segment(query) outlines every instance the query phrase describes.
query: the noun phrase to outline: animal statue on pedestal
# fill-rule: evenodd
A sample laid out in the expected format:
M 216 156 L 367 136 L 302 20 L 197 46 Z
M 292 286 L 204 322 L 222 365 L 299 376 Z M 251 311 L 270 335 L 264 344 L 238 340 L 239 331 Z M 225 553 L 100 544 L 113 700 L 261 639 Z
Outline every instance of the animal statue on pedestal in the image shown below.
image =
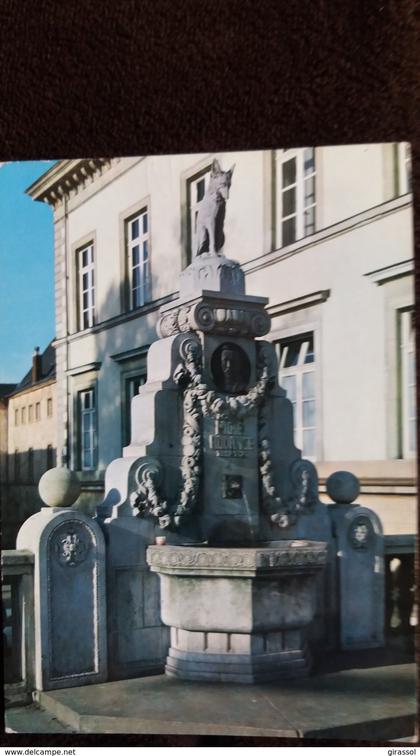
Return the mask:
M 223 229 L 226 209 L 226 201 L 229 197 L 229 192 L 234 166 L 229 171 L 223 171 L 220 166 L 219 162 L 215 159 L 212 164 L 209 184 L 204 197 L 199 207 L 196 222 L 196 242 L 197 240 L 196 252 L 197 256 L 207 252 L 211 254 L 220 254 L 223 247 L 225 238 Z

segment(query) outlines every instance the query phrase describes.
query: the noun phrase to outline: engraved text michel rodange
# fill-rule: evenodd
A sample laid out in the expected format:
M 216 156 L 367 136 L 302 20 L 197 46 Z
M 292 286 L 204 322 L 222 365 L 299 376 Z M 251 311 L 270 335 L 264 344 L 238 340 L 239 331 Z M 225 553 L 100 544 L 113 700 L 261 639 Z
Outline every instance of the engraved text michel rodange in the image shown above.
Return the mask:
M 214 420 L 214 433 L 209 433 L 209 448 L 215 452 L 216 456 L 223 457 L 231 457 L 242 458 L 246 457 L 248 452 L 255 450 L 255 438 L 245 434 L 245 424 L 243 420 L 237 420 L 233 421 L 222 418 Z

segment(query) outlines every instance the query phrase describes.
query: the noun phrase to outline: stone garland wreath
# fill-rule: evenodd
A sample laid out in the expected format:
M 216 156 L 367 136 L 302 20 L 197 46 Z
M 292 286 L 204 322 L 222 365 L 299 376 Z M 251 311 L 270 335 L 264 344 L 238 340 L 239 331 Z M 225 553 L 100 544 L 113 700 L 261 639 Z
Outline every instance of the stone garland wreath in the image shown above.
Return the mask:
M 204 382 L 199 367 L 199 346 L 192 341 L 186 344 L 183 362 L 179 364 L 174 373 L 174 381 L 184 390 L 183 399 L 184 421 L 183 426 L 181 472 L 183 484 L 176 507 L 172 513 L 168 511 L 168 502 L 159 497 L 155 475 L 146 475 L 141 486 L 131 499 L 134 510 L 139 517 L 150 516 L 158 520 L 160 529 L 177 529 L 186 518 L 190 516 L 197 504 L 200 486 L 202 447 L 201 418 L 206 415 L 214 418 L 242 419 L 258 407 L 258 426 L 259 468 L 262 486 L 262 508 L 271 523 L 281 528 L 286 528 L 295 523 L 299 512 L 307 504 L 308 472 L 303 470 L 300 496 L 283 503 L 276 490 L 274 483 L 268 429 L 267 407 L 264 400 L 271 389 L 273 382 L 269 375 L 268 368 L 263 349 L 259 350 L 257 366 L 257 383 L 246 394 L 237 396 L 226 396 L 209 388 Z

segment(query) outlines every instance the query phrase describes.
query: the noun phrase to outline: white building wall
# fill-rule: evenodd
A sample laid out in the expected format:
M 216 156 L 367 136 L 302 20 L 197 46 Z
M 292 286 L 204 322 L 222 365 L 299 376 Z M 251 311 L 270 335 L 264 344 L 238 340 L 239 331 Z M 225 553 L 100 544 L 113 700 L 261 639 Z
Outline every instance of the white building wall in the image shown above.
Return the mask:
M 271 307 L 329 290 L 326 300 L 285 315 L 273 316 L 273 339 L 306 329 L 315 331 L 317 383 L 318 462 L 382 462 L 399 456 L 396 442 L 398 399 L 395 384 L 397 338 L 390 334 L 394 303 L 389 287 L 379 285 L 367 274 L 409 260 L 413 248 L 410 197 L 395 198 L 395 146 L 390 144 L 316 148 L 316 234 L 276 250 L 274 179 L 271 171 L 275 161 L 271 152 L 243 152 L 120 159 L 67 199 L 68 218 L 64 219 L 63 204 L 56 207 L 56 285 L 58 409 L 64 419 L 59 431 L 64 445 L 67 389 L 70 396 L 69 421 L 73 438 L 72 465 L 77 466 L 74 422 L 74 395 L 90 381 L 96 381 L 98 404 L 98 471 L 94 474 L 100 478 L 106 465 L 122 451 L 122 380 L 125 368 L 120 356 L 155 341 L 159 303 L 133 313 L 127 312 L 124 294 L 125 255 L 124 218 L 147 204 L 149 215 L 153 301 L 175 294 L 179 273 L 185 260 L 187 180 L 218 158 L 225 170 L 235 165 L 225 224 L 225 254 L 244 264 L 248 294 L 268 296 Z M 79 334 L 77 330 L 75 254 L 78 246 L 94 239 L 97 328 Z M 67 255 L 67 304 L 70 336 L 67 347 L 62 340 L 66 334 L 64 290 L 65 273 L 64 248 Z M 412 277 L 401 279 L 405 297 L 414 301 Z
M 370 208 L 381 204 L 393 196 L 392 168 L 393 158 L 392 145 L 372 144 L 374 145 L 355 145 L 317 148 L 317 190 L 318 228 L 325 228 Z

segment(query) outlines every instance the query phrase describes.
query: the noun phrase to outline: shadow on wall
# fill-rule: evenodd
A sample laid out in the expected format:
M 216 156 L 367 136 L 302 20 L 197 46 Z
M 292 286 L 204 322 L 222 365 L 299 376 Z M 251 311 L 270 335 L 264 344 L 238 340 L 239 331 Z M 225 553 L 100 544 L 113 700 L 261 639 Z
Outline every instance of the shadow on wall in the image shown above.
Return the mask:
M 2 484 L 1 491 L 2 549 L 14 549 L 18 531 L 25 520 L 32 515 L 40 510 L 42 502 L 38 492 L 38 484 L 41 477 L 46 471 L 56 465 L 56 449 L 34 449 L 15 453 L 8 456 L 8 474 L 7 481 Z
M 103 300 L 104 303 L 113 303 L 114 311 L 106 311 L 107 319 L 103 320 L 103 307 L 98 310 L 97 324 L 93 329 L 93 345 L 89 352 L 89 357 L 83 356 L 83 362 L 98 363 L 99 367 L 94 382 L 96 415 L 95 419 L 96 435 L 95 461 L 89 470 L 82 462 L 82 420 L 81 393 L 92 385 L 91 374 L 84 387 L 82 376 L 77 375 L 77 385 L 73 389 L 71 377 L 68 384 L 69 400 L 69 415 L 73 418 L 70 427 L 74 429 L 69 440 L 69 458 L 65 464 L 78 473 L 81 483 L 81 493 L 75 507 L 89 515 L 95 514 L 96 505 L 103 499 L 103 486 L 106 467 L 112 460 L 122 456 L 122 447 L 128 444 L 129 435 L 127 431 L 130 415 L 129 379 L 146 372 L 146 351 L 136 355 L 136 351 L 146 350 L 157 338 L 156 327 L 160 305 L 154 305 L 152 300 L 135 310 L 129 308 L 129 280 L 127 274 L 122 284 L 110 286 Z M 152 265 L 151 292 L 155 291 L 158 283 L 158 277 L 154 275 Z M 78 365 L 77 340 L 73 340 L 74 365 Z M 112 324 L 112 319 L 127 314 L 127 320 L 116 324 Z M 166 293 L 171 296 L 175 293 L 178 282 L 174 279 L 174 289 Z M 120 310 L 115 311 L 119 302 Z

